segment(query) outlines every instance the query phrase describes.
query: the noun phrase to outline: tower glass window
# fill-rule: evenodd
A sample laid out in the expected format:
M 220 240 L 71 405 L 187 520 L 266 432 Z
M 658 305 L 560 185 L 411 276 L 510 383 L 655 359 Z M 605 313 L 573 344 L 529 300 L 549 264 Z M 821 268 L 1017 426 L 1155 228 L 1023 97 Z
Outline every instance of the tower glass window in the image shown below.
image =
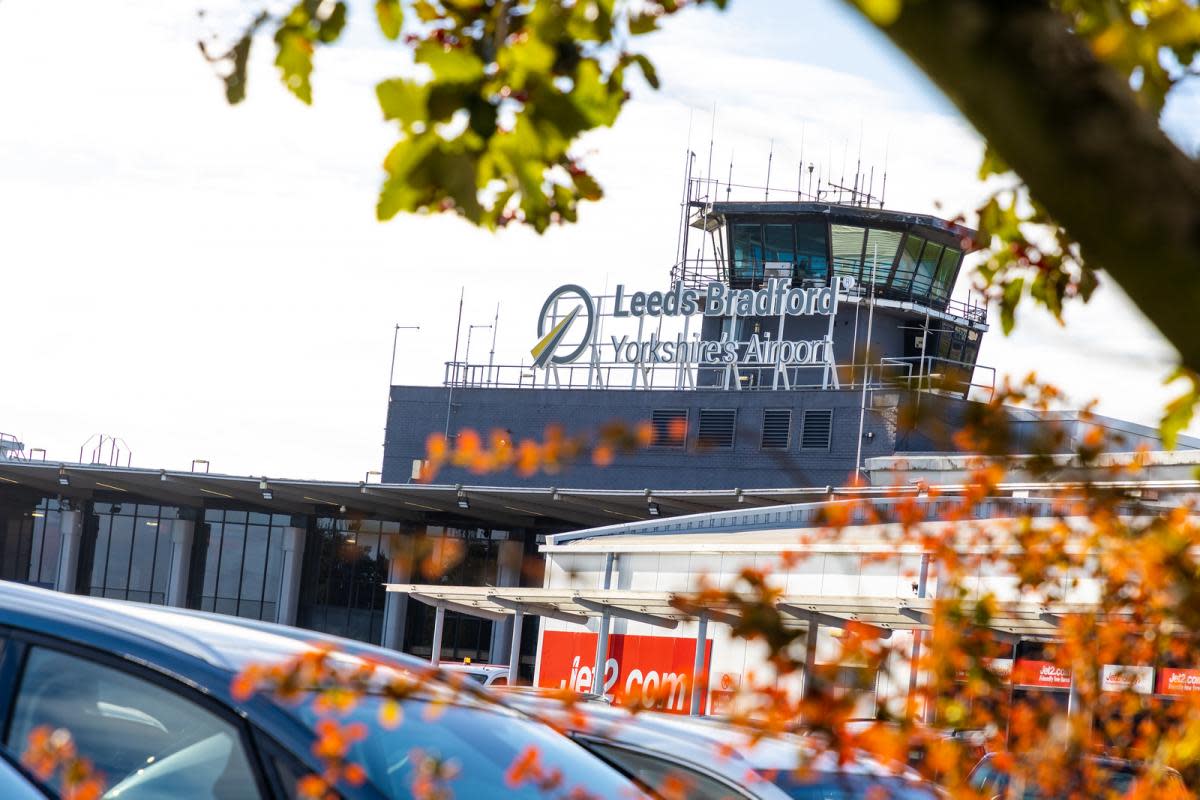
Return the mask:
M 861 278 L 862 256 L 866 230 L 860 227 L 841 225 L 831 225 L 831 235 L 833 270 L 835 275 Z
M 733 225 L 733 267 L 732 278 L 738 281 L 748 281 L 763 278 L 764 249 L 762 225 L 738 223 Z
M 792 224 L 765 224 L 764 229 L 764 263 L 783 263 L 794 267 L 796 260 L 794 230 Z
M 900 257 L 892 284 L 893 291 L 902 294 L 909 294 L 925 240 L 918 236 L 910 235 L 906 239 Z
M 865 252 L 862 279 L 867 282 L 873 282 L 877 285 L 886 285 L 889 279 L 902 236 L 900 232 L 876 229 L 871 229 L 868 233 Z
M 801 278 L 828 280 L 827 227 L 823 221 L 797 222 L 796 229 L 797 266 L 795 276 Z
M 953 280 L 962 252 L 952 247 L 946 247 L 942 252 L 933 283 L 932 295 L 936 298 L 942 300 L 947 299 L 953 289 Z
M 919 260 L 913 281 L 912 290 L 915 295 L 928 296 L 932 291 L 934 279 L 943 250 L 943 246 L 931 241 L 926 243 Z

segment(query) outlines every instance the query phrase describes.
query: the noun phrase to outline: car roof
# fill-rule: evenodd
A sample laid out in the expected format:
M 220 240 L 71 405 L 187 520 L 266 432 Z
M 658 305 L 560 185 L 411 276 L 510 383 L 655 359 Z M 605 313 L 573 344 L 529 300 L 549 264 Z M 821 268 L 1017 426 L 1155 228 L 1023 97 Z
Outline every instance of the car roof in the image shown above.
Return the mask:
M 427 663 L 396 652 L 311 631 L 276 624 L 162 606 L 68 594 L 0 580 L 0 625 L 20 628 L 123 656 L 201 684 L 210 689 L 228 685 L 233 676 L 250 664 L 281 662 L 317 645 L 327 645 L 353 655 L 375 657 L 403 666 L 429 668 Z
M 808 737 L 792 734 L 758 736 L 752 731 L 715 718 L 696 718 L 658 712 L 632 713 L 627 709 L 590 701 L 578 702 L 568 707 L 560 698 L 526 693 L 502 693 L 504 701 L 529 714 L 549 720 L 551 724 L 582 735 L 588 735 L 633 747 L 655 751 L 662 755 L 703 765 L 735 780 L 745 777 L 747 767 L 761 771 L 791 771 L 806 765 L 817 771 L 835 771 L 884 776 L 897 775 L 897 771 L 863 753 L 852 762 L 839 765 L 836 754 L 824 752 Z M 729 753 L 729 758 L 716 758 L 717 753 Z M 904 769 L 900 775 L 914 777 L 910 771 Z

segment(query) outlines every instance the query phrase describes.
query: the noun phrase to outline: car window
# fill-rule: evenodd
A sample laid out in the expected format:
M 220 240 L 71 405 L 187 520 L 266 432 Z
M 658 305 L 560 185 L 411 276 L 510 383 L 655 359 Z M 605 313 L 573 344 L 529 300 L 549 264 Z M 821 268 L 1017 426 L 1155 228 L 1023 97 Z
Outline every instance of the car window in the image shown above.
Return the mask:
M 340 719 L 343 724 L 362 723 L 371 733 L 351 746 L 348 759 L 364 768 L 368 782 L 388 797 L 398 800 L 416 795 L 414 782 L 423 781 L 428 758 L 453 766 L 453 775 L 444 786 L 456 799 L 501 797 L 505 800 L 550 800 L 551 795 L 541 789 L 535 781 L 512 778 L 519 759 L 534 754 L 540 769 L 560 775 L 562 790 L 551 796 L 563 797 L 584 791 L 589 797 L 624 800 L 644 797 L 635 784 L 622 773 L 546 725 L 502 709 L 465 702 L 433 703 L 411 698 L 402 703 L 401 723 L 391 728 L 379 725 L 384 698 L 367 694 Z M 322 719 L 309 701 L 288 708 L 310 726 L 316 726 Z
M 877 797 L 889 800 L 937 800 L 938 796 L 927 784 L 921 784 L 898 777 L 874 776 L 841 772 L 815 772 L 800 774 L 789 772 L 780 772 L 774 776 L 774 784 L 782 789 L 794 800 L 860 800 Z
M 632 751 L 622 747 L 617 747 L 587 739 L 581 739 L 587 748 L 609 762 L 630 774 L 647 786 L 668 797 L 685 797 L 689 800 L 740 800 L 749 796 L 734 790 L 725 784 L 688 766 L 656 757 L 649 753 Z
M 30 650 L 16 699 L 7 744 L 12 752 L 23 752 L 32 732 L 42 726 L 70 731 L 79 755 L 92 761 L 105 780 L 105 797 L 126 800 L 164 800 L 182 797 L 205 799 L 256 800 L 262 796 L 236 726 L 174 692 L 138 677 L 51 649 L 35 647 Z
M 6 800 L 47 800 L 47 795 L 37 788 L 33 782 L 4 757 L 0 757 L 0 796 Z

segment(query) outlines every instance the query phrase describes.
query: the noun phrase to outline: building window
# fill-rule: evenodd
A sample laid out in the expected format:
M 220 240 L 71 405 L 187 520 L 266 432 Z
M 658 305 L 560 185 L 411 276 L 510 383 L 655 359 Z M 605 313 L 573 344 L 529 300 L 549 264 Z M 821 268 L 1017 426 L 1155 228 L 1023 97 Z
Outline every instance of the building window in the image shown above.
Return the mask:
M 510 538 L 509 532 L 488 529 L 430 528 L 424 539 L 418 539 L 415 545 L 416 553 L 435 550 L 450 557 L 435 568 L 435 574 L 421 576 L 423 582 L 462 586 L 478 586 L 495 585 L 499 575 L 499 551 L 501 541 Z M 492 657 L 493 622 L 472 616 L 450 611 L 445 613 L 441 657 L 445 661 L 459 661 L 468 658 L 475 662 L 487 663 Z M 404 651 L 422 658 L 431 657 L 435 609 L 426 604 L 410 600 L 408 604 Z
M 790 444 L 791 420 L 792 409 L 765 409 L 764 413 L 761 443 L 761 449 L 781 449 L 786 450 Z
M 377 644 L 381 643 L 389 563 L 393 549 L 401 544 L 399 523 L 354 519 L 322 517 L 316 519 L 306 541 L 301 594 L 297 625 L 322 632 Z
M 832 423 L 833 410 L 829 409 L 822 409 L 818 410 L 805 410 L 803 414 L 800 447 L 804 450 L 829 450 L 831 445 Z
M 60 502 L 56 499 L 42 497 L 35 502 L 31 501 L 0 510 L 0 579 L 26 583 L 52 589 L 56 580 L 61 539 Z
M 795 277 L 801 280 L 809 279 L 824 282 L 828 280 L 828 231 L 825 222 L 800 222 L 796 224 L 797 258 Z
M 761 280 L 763 274 L 764 252 L 762 226 L 758 224 L 733 224 L 733 269 L 732 278 L 738 283 Z
M 701 449 L 730 449 L 734 446 L 736 425 L 736 409 L 700 409 L 697 436 L 697 446 Z
M 203 527 L 197 533 L 201 537 L 199 562 L 203 572 L 193 585 L 199 587 L 199 596 L 190 599 L 189 606 L 207 611 L 267 621 L 276 621 L 284 556 L 283 552 L 284 528 L 291 526 L 292 516 L 237 510 L 205 509 Z
M 857 226 L 831 225 L 831 245 L 834 274 L 841 276 L 852 276 L 859 279 L 861 270 L 866 229 Z
M 866 282 L 872 282 L 879 286 L 887 286 L 900 244 L 902 233 L 894 231 L 875 229 L 871 229 L 868 233 L 865 251 L 862 279 Z
M 171 527 L 178 514 L 177 508 L 147 504 L 95 502 L 90 523 L 96 526 L 87 593 L 94 596 L 165 605 L 172 547 Z
M 947 299 L 952 291 L 957 268 L 962 255 L 961 251 L 951 247 L 946 247 L 942 253 L 934 280 L 932 295 L 941 301 Z
M 683 447 L 686 441 L 688 422 L 688 411 L 684 409 L 657 409 L 652 411 L 652 434 L 651 447 L 678 448 Z

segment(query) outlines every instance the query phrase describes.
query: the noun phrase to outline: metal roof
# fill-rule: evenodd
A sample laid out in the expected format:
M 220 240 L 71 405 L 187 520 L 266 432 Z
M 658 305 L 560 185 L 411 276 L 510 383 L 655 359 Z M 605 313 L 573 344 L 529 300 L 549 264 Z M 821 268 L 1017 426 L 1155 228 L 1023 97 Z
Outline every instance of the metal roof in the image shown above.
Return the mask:
M 386 584 L 387 591 L 403 593 L 420 602 L 487 619 L 502 620 L 518 611 L 582 625 L 606 612 L 612 616 L 670 629 L 697 616 L 690 610 L 686 592 L 477 587 L 410 584 Z M 894 630 L 929 629 L 934 600 L 892 597 L 784 595 L 775 602 L 776 608 L 801 628 L 813 623 L 839 628 L 853 622 L 874 626 L 885 636 Z M 1059 616 L 1095 609 L 1085 604 L 1045 604 L 1024 602 L 995 604 L 992 631 L 1002 636 L 1051 637 L 1056 634 Z M 735 623 L 738 617 L 731 606 L 704 608 L 704 612 L 713 622 Z

